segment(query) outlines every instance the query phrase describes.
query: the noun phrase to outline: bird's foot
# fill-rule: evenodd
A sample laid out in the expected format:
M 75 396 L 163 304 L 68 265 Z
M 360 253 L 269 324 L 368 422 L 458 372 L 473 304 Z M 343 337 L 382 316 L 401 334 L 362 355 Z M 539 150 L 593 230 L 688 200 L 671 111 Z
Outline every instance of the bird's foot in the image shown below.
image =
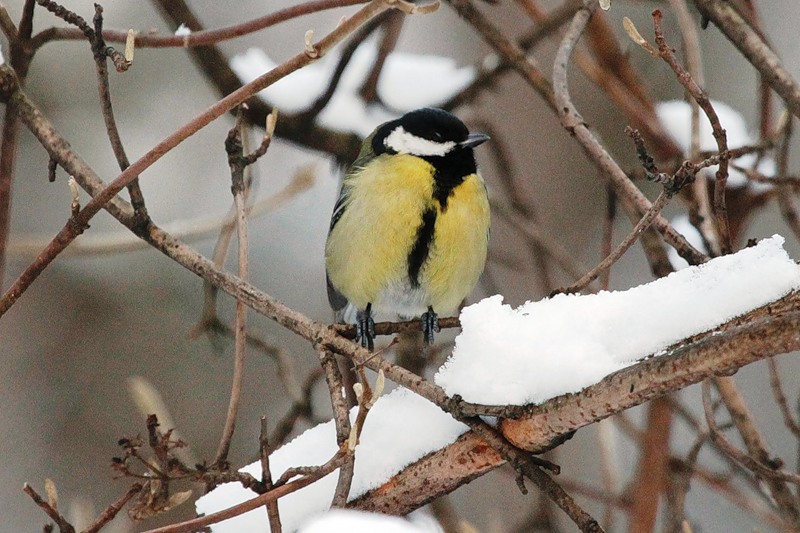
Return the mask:
M 371 351 L 374 351 L 375 324 L 371 314 L 371 303 L 369 303 L 364 311 L 358 311 L 357 315 L 356 332 L 356 340 L 361 342 L 361 346 Z
M 421 316 L 425 345 L 432 345 L 434 341 L 434 334 L 440 331 L 438 320 L 438 316 L 434 311 L 432 307 L 428 307 L 428 311 Z

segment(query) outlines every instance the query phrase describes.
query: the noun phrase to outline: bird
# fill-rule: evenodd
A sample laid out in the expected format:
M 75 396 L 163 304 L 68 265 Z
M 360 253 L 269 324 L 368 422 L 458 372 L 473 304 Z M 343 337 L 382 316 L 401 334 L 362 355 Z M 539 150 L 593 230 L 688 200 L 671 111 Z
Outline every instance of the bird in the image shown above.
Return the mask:
M 454 312 L 476 285 L 485 265 L 489 241 L 490 211 L 487 190 L 476 164 L 474 148 L 490 139 L 484 133 L 470 133 L 466 125 L 452 113 L 436 108 L 421 108 L 378 126 L 363 142 L 359 155 L 346 172 L 332 214 L 325 250 L 328 299 L 338 322 L 356 323 L 356 342 L 370 351 L 374 349 L 374 313 L 390 313 L 403 319 L 421 317 L 425 343 L 431 345 L 438 327 L 438 314 Z

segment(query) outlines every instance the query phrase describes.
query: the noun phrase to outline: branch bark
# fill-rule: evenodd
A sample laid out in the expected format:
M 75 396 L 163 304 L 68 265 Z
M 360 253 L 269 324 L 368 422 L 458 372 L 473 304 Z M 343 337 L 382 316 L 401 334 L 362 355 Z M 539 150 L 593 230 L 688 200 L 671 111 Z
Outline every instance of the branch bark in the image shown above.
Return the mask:
M 553 441 L 575 430 L 632 407 L 699 382 L 709 377 L 734 373 L 743 366 L 776 355 L 800 349 L 800 293 L 795 292 L 776 302 L 753 311 L 729 322 L 712 332 L 707 332 L 669 350 L 666 354 L 650 358 L 620 371 L 577 393 L 560 396 L 537 406 L 531 406 L 525 416 L 517 420 L 505 419 L 500 422 L 501 433 L 513 444 L 526 450 L 539 451 L 551 446 Z M 405 514 L 503 464 L 501 456 L 472 431 L 463 435 L 454 443 L 414 463 L 383 485 L 351 503 L 352 508 L 395 514 Z
M 720 0 L 694 0 L 695 4 L 703 15 L 713 22 L 760 73 L 763 80 L 771 86 L 785 102 L 787 106 L 796 117 L 800 117 L 800 86 L 783 65 L 778 56 L 750 25 L 738 14 L 733 6 L 727 2 Z

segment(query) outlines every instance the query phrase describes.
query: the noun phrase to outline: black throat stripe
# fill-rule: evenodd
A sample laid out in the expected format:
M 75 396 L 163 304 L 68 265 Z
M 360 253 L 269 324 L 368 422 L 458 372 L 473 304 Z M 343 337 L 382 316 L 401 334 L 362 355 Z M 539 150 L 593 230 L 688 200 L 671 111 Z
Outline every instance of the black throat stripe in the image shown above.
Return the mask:
M 434 189 L 433 193 L 434 197 L 439 203 L 444 212 L 448 206 L 448 200 L 456 187 L 462 184 L 467 176 L 476 172 L 476 165 L 472 149 L 458 149 L 444 156 L 428 156 L 422 157 L 434 167 Z
M 412 287 L 419 287 L 419 273 L 430 252 L 430 246 L 433 238 L 437 213 L 435 209 L 429 209 L 422 213 L 422 221 L 417 231 L 416 240 L 408 256 L 408 274 Z

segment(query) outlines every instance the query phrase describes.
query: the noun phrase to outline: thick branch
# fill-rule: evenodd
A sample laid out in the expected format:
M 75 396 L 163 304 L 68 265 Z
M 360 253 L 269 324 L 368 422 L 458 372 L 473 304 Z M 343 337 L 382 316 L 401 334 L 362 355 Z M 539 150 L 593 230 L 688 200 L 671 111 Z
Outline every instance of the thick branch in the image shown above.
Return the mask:
M 721 327 L 722 333 L 707 333 L 658 357 L 648 359 L 611 375 L 578 393 L 564 395 L 530 408 L 530 414 L 519 420 L 504 419 L 501 423 L 501 431 L 512 443 L 525 449 L 539 450 L 550 445 L 554 439 L 631 407 L 699 382 L 711 376 L 733 373 L 742 366 L 772 356 L 800 349 L 800 294 L 794 293 L 773 304 L 760 308 Z M 390 513 L 407 513 L 436 497 L 447 493 L 504 463 L 500 455 L 473 432 L 469 432 L 450 445 L 418 461 L 380 487 L 351 503 L 355 508 Z
M 547 445 L 551 436 L 563 434 L 621 411 L 698 382 L 709 377 L 733 373 L 743 366 L 768 357 L 800 349 L 800 310 L 794 310 L 785 314 L 771 318 L 761 318 L 713 336 L 709 336 L 677 348 L 665 355 L 650 359 L 616 373 L 576 394 L 568 394 L 531 408 L 529 414 L 518 420 L 505 419 L 501 424 L 504 434 L 516 445 L 525 449 L 535 450 Z

